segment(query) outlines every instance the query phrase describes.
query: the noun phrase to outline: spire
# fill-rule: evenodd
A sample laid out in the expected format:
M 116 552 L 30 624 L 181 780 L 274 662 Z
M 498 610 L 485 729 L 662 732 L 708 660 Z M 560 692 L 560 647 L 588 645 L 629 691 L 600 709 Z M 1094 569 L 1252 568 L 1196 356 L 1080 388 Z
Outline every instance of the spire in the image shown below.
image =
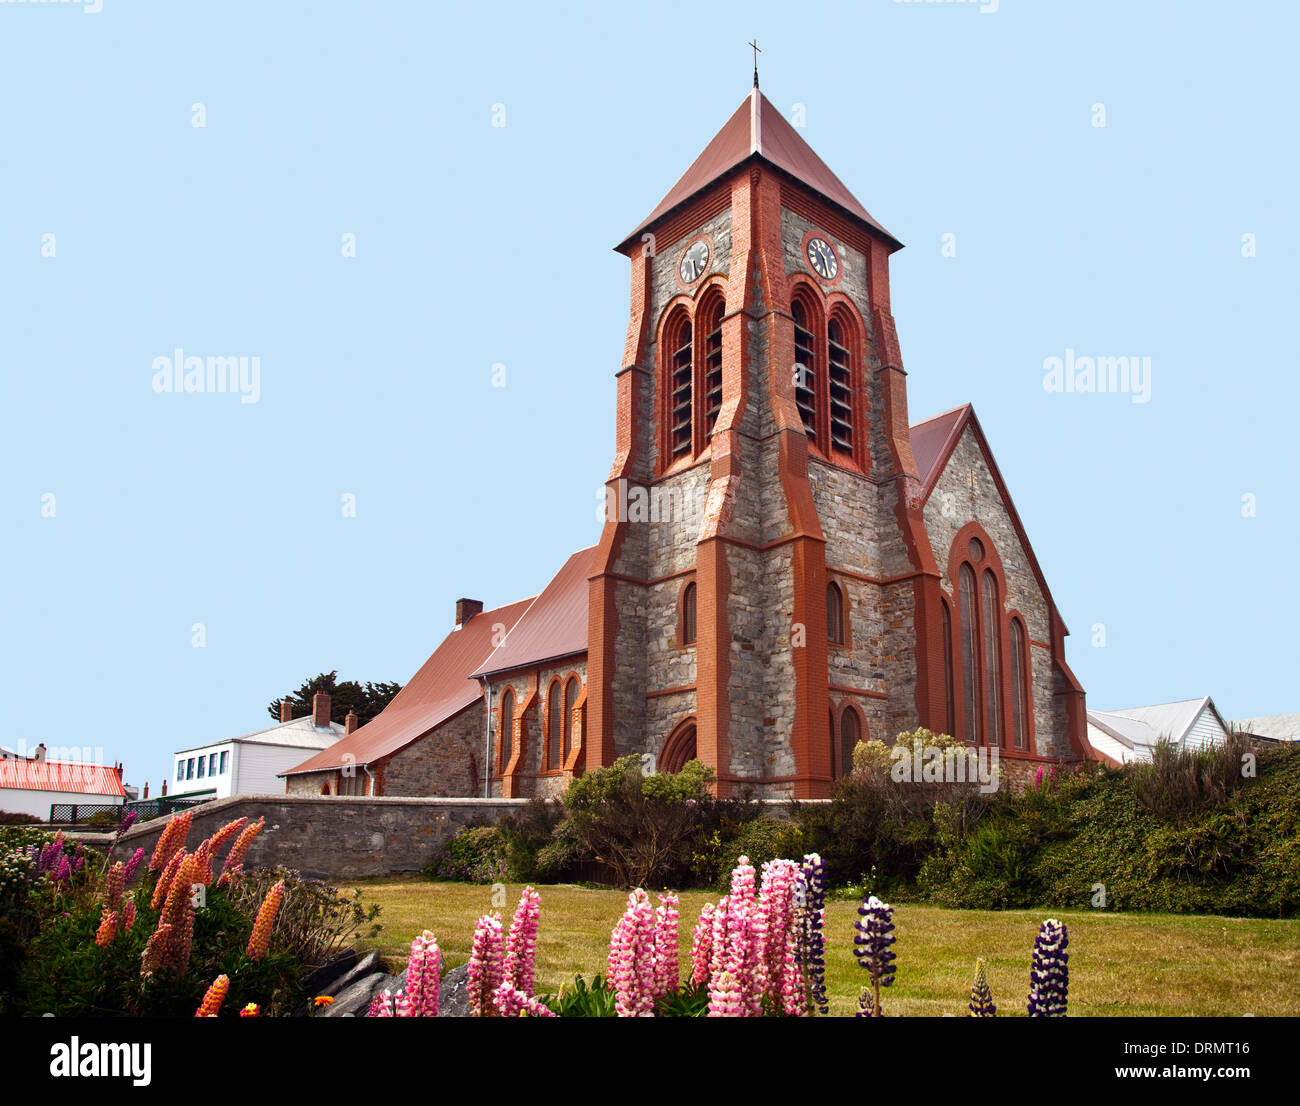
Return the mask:
M 754 50 L 754 62 L 753 87 L 756 91 L 759 87 L 757 60 L 758 55 L 761 51 L 755 39 L 747 44 Z

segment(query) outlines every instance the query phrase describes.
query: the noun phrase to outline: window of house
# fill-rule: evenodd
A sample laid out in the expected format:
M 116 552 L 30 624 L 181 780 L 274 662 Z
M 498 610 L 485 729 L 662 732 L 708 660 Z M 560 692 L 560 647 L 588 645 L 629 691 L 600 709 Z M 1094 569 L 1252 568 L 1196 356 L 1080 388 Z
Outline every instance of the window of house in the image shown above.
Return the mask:
M 962 564 L 959 574 L 959 597 L 963 691 L 963 735 L 965 742 L 974 743 L 978 742 L 979 698 L 980 685 L 977 678 L 978 668 L 978 637 L 976 583 L 974 573 L 969 564 Z
M 205 777 L 205 768 L 207 759 L 204 755 L 197 758 L 197 777 L 201 779 Z
M 194 778 L 195 766 L 195 758 L 188 758 L 186 764 L 186 779 L 190 779 Z
M 672 460 L 691 454 L 693 445 L 693 381 L 694 371 L 691 323 L 682 311 L 668 331 L 669 343 L 669 433 L 670 456 Z
M 832 582 L 827 586 L 827 624 L 828 640 L 835 644 L 843 644 L 845 640 L 845 617 L 843 593 L 838 585 Z
M 217 765 L 218 755 L 214 753 L 210 755 L 209 760 L 208 773 L 209 777 L 217 775 Z
M 548 738 L 548 760 L 550 769 L 558 769 L 563 765 L 564 723 L 564 708 L 561 683 L 557 680 L 552 682 L 547 696 L 549 733 Z
M 997 584 L 992 572 L 986 571 L 982 577 L 985 699 L 985 743 L 992 745 L 1000 744 L 1001 724 L 1000 603 L 998 599 Z
M 512 754 L 512 749 L 514 722 L 514 695 L 512 690 L 508 689 L 503 693 L 500 707 L 499 718 L 499 753 L 500 771 L 504 773 L 509 764 Z
M 563 725 L 563 755 L 566 761 L 573 748 L 574 713 L 580 692 L 580 683 L 576 677 L 571 677 L 566 685 L 565 690 Z
M 795 358 L 794 390 L 796 403 L 808 438 L 813 444 L 819 444 L 817 408 L 818 369 L 815 343 L 810 312 L 802 300 L 796 299 L 792 304 L 791 310 L 794 322 Z
M 696 584 L 692 582 L 685 587 L 682 600 L 681 629 L 682 645 L 695 645 L 697 628 L 696 593 Z
M 184 768 L 185 768 L 184 761 L 178 759 L 176 773 L 176 779 L 179 781 L 185 779 Z
M 837 452 L 852 455 L 854 449 L 853 426 L 853 377 L 850 351 L 847 347 L 847 339 L 845 329 L 840 320 L 832 318 L 828 325 L 828 374 L 830 433 L 832 448 Z
M 224 775 L 227 771 L 227 764 L 228 752 L 223 750 L 220 754 L 220 774 Z
M 715 297 L 708 306 L 704 319 L 705 348 L 704 365 L 705 419 L 706 434 L 711 435 L 719 415 L 722 402 L 722 323 L 725 305 L 721 297 Z
M 1011 670 L 1013 708 L 1013 740 L 1017 749 L 1028 749 L 1028 719 L 1029 715 L 1028 692 L 1029 685 L 1028 658 L 1023 627 L 1018 620 L 1013 619 L 1010 626 Z

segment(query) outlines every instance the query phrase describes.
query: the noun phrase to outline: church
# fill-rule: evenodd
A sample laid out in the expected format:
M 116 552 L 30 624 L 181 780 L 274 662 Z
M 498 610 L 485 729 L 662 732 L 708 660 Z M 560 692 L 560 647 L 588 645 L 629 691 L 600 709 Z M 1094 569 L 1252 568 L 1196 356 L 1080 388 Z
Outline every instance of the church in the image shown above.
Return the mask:
M 288 793 L 317 795 L 557 797 L 576 775 L 631 753 L 670 773 L 695 758 L 714 768 L 720 796 L 746 789 L 767 798 L 824 798 L 851 768 L 854 744 L 923 726 L 998 752 L 1002 774 L 1012 779 L 1085 757 L 1085 693 L 1065 661 L 1066 630 L 980 423 L 968 404 L 910 425 L 904 367 L 890 304 L 889 257 L 903 245 L 871 215 L 758 89 L 753 90 L 657 207 L 616 247 L 630 263 L 630 314 L 617 387 L 616 444 L 602 528 L 594 545 L 573 554 L 539 595 L 492 609 L 462 598 L 450 633 L 380 716 L 284 774 Z

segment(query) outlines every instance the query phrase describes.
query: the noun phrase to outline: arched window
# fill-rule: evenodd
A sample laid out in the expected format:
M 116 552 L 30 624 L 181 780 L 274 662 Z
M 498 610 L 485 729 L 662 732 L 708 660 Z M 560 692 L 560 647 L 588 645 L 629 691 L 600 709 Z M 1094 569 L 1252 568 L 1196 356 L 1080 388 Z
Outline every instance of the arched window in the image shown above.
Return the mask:
M 832 450 L 852 456 L 854 450 L 853 419 L 853 367 L 845 327 L 839 319 L 833 317 L 828 324 L 828 374 L 830 435 Z
M 657 767 L 658 771 L 668 773 L 678 773 L 689 760 L 697 759 L 697 729 L 693 720 L 689 720 L 681 725 L 672 733 L 664 744 L 659 757 Z
M 841 777 L 851 776 L 853 771 L 853 752 L 861 738 L 861 725 L 856 711 L 851 708 L 846 708 L 841 716 L 840 753 L 839 773 Z
M 985 723 L 984 741 L 987 745 L 1001 745 L 1001 706 L 1000 603 L 998 598 L 996 581 L 992 572 L 986 570 L 982 576 L 984 679 Z
M 827 632 L 829 642 L 842 645 L 845 641 L 845 621 L 844 598 L 840 588 L 835 582 L 827 584 Z
M 499 712 L 499 728 L 498 743 L 500 772 L 504 774 L 509 764 L 512 754 L 515 703 L 513 690 L 507 689 L 502 696 Z
M 796 363 L 794 379 L 795 400 L 809 441 L 815 445 L 820 445 L 818 421 L 817 396 L 819 385 L 816 343 L 812 313 L 802 299 L 795 298 L 791 310 L 794 322 L 795 358 Z
M 953 737 L 956 726 L 954 669 L 953 664 L 952 620 L 950 607 L 945 600 L 941 600 L 944 674 L 945 682 L 946 733 Z
M 668 393 L 667 413 L 669 430 L 668 441 L 670 461 L 691 454 L 693 446 L 693 378 L 694 372 L 691 322 L 683 309 L 674 316 L 666 330 Z
M 722 323 L 725 307 L 723 298 L 716 294 L 705 307 L 702 320 L 702 330 L 704 337 L 703 388 L 704 392 L 705 436 L 711 435 L 717 422 L 722 402 Z
M 974 572 L 968 564 L 963 564 L 960 569 L 958 586 L 960 618 L 962 679 L 963 683 L 963 736 L 965 741 L 973 744 L 978 742 L 979 696 L 980 686 L 978 678 L 978 634 L 976 584 Z
M 568 758 L 573 748 L 574 713 L 580 692 L 580 685 L 577 677 L 571 677 L 566 684 L 564 698 L 563 737 L 563 763 L 567 763 Z
M 681 619 L 681 642 L 683 646 L 695 644 L 697 627 L 697 594 L 695 582 L 690 582 L 686 587 L 682 596 Z
M 561 767 L 563 763 L 564 729 L 564 709 L 562 686 L 559 680 L 555 680 L 550 685 L 547 696 L 548 716 L 548 768 L 553 770 Z
M 1028 658 L 1023 627 L 1017 618 L 1010 623 L 1011 674 L 1013 705 L 1013 737 L 1016 749 L 1028 749 L 1028 724 L 1029 712 L 1028 693 L 1029 685 Z

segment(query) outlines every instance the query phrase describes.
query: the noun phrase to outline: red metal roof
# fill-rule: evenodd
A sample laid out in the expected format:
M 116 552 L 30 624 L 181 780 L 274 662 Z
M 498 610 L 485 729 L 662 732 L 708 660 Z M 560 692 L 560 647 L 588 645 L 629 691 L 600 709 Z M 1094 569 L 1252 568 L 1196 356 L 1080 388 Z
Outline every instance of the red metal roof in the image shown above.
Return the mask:
M 964 425 L 966 417 L 973 409 L 967 404 L 911 426 L 909 432 L 913 454 L 923 487 L 928 494 L 939 471 L 946 460 Z
M 588 645 L 589 591 L 588 583 L 595 546 L 575 553 L 535 600 L 504 641 L 473 675 L 482 676 L 586 652 Z
M 493 652 L 495 635 L 509 632 L 535 600 L 527 599 L 490 611 L 480 613 L 450 634 L 380 714 L 348 736 L 281 775 L 287 775 L 335 769 L 347 764 L 366 765 L 393 753 L 477 701 L 482 695 L 481 685 L 469 676 Z
M 755 88 L 655 209 L 617 248 L 622 249 L 638 239 L 641 233 L 669 212 L 703 190 L 750 157 L 757 156 L 790 175 L 901 246 L 897 239 L 874 219 L 777 109 Z
M 0 788 L 24 789 L 65 793 L 124 797 L 125 793 L 118 773 L 113 767 L 86 763 L 37 761 L 22 759 L 2 759 L 0 763 Z

